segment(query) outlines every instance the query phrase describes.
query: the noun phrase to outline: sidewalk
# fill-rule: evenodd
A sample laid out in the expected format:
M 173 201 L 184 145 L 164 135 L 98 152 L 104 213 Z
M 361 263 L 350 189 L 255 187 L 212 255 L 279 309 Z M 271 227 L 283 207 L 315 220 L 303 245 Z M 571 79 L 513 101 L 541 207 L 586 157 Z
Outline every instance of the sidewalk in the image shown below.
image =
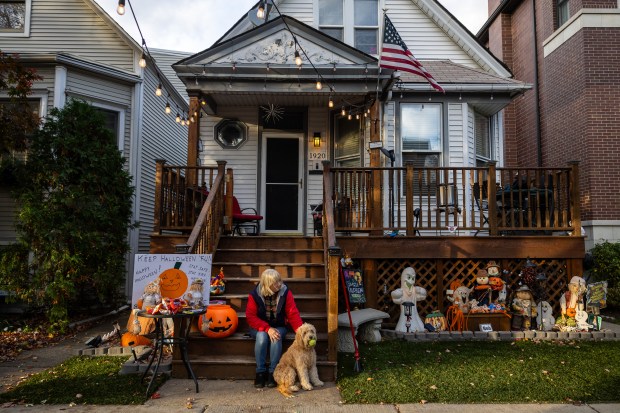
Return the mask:
M 477 413 L 620 413 L 620 403 L 584 405 L 578 406 L 567 404 L 474 404 L 457 405 L 437 404 L 423 404 L 346 405 L 342 403 L 339 392 L 334 383 L 327 383 L 325 387 L 317 388 L 312 391 L 300 391 L 295 398 L 287 399 L 280 395 L 276 389 L 255 389 L 251 380 L 199 380 L 200 393 L 194 393 L 194 384 L 192 380 L 170 379 L 158 390 L 160 399 L 149 399 L 144 405 L 132 406 L 78 406 L 56 405 L 17 406 L 6 409 L 11 412 L 84 412 L 105 413 L 126 412 L 129 408 L 132 413 L 175 412 L 235 413 L 239 412 L 282 413 L 294 412 L 305 413 L 339 412 L 344 413 L 436 413 L 442 412 Z M 16 361 L 0 363 L 0 391 L 5 391 L 6 386 L 15 384 L 20 377 L 55 366 L 84 349 L 84 342 L 90 337 L 111 331 L 111 322 L 104 322 L 89 330 L 78 334 L 73 338 L 52 347 L 25 352 Z M 620 326 L 604 322 L 603 328 L 620 333 Z M 192 399 L 192 409 L 187 407 L 188 399 Z M 120 316 L 121 326 L 126 324 Z

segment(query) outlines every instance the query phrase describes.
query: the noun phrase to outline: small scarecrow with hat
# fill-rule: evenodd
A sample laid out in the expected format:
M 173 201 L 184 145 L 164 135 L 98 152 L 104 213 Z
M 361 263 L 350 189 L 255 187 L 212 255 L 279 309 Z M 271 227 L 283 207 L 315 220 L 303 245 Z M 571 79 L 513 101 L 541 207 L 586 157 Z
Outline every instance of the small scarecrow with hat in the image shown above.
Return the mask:
M 199 308 L 204 306 L 204 281 L 199 278 L 193 280 L 189 287 L 189 291 L 186 293 L 184 298 L 191 307 L 195 308 Z
M 512 321 L 512 329 L 521 331 L 535 328 L 535 322 L 537 314 L 536 305 L 533 294 L 527 285 L 523 285 L 515 291 L 515 296 L 512 301 L 511 307 L 513 316 Z

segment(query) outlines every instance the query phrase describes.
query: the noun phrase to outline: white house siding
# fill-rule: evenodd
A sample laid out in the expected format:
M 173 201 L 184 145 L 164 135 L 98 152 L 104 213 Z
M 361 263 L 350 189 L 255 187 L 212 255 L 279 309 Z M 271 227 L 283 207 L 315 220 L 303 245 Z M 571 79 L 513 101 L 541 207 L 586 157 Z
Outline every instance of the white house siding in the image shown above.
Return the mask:
M 449 59 L 456 63 L 462 64 L 474 68 L 481 68 L 479 64 L 471 57 L 427 16 L 422 10 L 410 0 L 385 0 L 385 6 L 387 9 L 387 14 L 405 43 L 417 59 L 438 59 L 445 60 Z
M 93 61 L 130 71 L 134 70 L 133 50 L 109 24 L 96 14 L 86 1 L 80 0 L 33 0 L 30 33 L 29 37 L 0 37 L 0 48 L 5 52 L 9 51 L 23 53 L 56 53 L 60 51 L 76 55 Z
M 290 16 L 308 25 L 313 26 L 316 28 L 319 24 L 314 24 L 314 4 L 317 4 L 318 8 L 318 0 L 287 0 L 283 2 L 277 6 L 282 14 Z
M 202 165 L 216 166 L 216 160 L 226 160 L 226 168 L 232 168 L 234 173 L 234 193 L 242 208 L 252 207 L 258 209 L 259 205 L 257 201 L 258 191 L 258 157 L 260 153 L 258 143 L 258 108 L 251 106 L 246 107 L 227 107 L 219 108 L 218 111 L 221 117 L 211 116 L 204 116 L 201 121 L 200 128 L 200 134 L 203 145 L 203 152 L 200 154 Z M 245 123 L 248 128 L 248 139 L 239 149 L 223 149 L 214 141 L 214 126 L 223 119 L 237 119 Z
M 156 61 L 159 68 L 181 96 L 189 102 L 189 100 L 185 86 L 171 66 L 181 60 L 193 54 L 191 53 L 157 49 L 150 49 L 149 50 Z
M 137 216 L 140 222 L 138 248 L 138 253 L 148 253 L 150 238 L 153 229 L 156 159 L 165 159 L 168 165 L 185 165 L 187 161 L 187 150 L 188 128 L 175 121 L 176 113 L 174 109 L 169 115 L 164 112 L 166 100 L 165 96 L 156 97 L 155 92 L 159 81 L 154 71 L 147 67 L 144 78 L 143 106 L 141 122 L 141 136 L 134 150 L 141 154 L 137 164 L 136 192 L 139 196 L 139 202 Z M 175 102 L 170 100 L 171 107 L 175 108 Z M 179 106 L 182 102 L 176 102 Z
M 11 197 L 9 189 L 0 187 L 0 246 L 11 244 L 15 241 L 16 237 L 15 221 L 16 207 L 16 201 Z
M 449 157 L 445 166 L 455 167 L 466 166 L 468 165 L 464 155 L 464 148 L 465 144 L 464 127 L 466 122 L 463 115 L 462 104 L 457 104 L 447 103 L 447 125 L 448 129 L 444 134 L 447 138 L 447 148 L 444 148 L 444 152 Z
M 308 131 L 309 139 L 306 139 L 306 146 L 314 145 L 309 141 L 314 131 L 320 131 L 324 141 L 321 145 L 325 145 L 328 155 L 331 149 L 329 143 L 331 141 L 329 131 L 329 112 L 327 108 L 311 107 L 308 110 Z M 323 187 L 322 182 L 323 176 L 320 174 L 306 174 L 307 190 L 307 205 L 312 204 L 318 204 L 322 203 L 323 197 Z M 313 222 L 311 218 L 311 212 L 309 206 L 304 212 L 307 222 L 306 234 L 313 234 Z

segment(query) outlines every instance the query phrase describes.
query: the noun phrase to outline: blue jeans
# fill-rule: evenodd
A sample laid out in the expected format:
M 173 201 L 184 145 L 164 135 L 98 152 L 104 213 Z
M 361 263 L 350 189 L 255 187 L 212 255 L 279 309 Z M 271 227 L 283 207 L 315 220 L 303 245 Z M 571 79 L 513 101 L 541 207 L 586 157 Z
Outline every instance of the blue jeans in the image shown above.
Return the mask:
M 267 357 L 267 353 L 269 350 L 269 372 L 273 373 L 277 364 L 279 361 L 282 354 L 282 341 L 288 331 L 286 327 L 275 327 L 280 334 L 280 339 L 277 341 L 272 343 L 267 332 L 250 329 L 249 335 L 257 341 L 255 343 L 256 373 L 262 373 L 267 371 L 266 363 Z

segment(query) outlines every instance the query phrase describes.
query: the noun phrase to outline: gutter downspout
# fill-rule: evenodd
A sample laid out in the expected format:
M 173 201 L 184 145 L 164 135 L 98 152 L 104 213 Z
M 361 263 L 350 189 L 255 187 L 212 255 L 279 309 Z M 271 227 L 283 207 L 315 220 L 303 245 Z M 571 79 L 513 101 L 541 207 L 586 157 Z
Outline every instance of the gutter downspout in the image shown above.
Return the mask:
M 540 83 L 539 82 L 539 68 L 538 51 L 537 30 L 536 7 L 536 0 L 532 0 L 533 24 L 534 48 L 534 62 L 535 66 L 534 75 L 534 82 L 535 86 L 534 90 L 535 98 L 536 130 L 537 163 L 537 167 L 542 167 L 543 162 L 542 153 L 541 121 L 540 101 L 539 92 Z

